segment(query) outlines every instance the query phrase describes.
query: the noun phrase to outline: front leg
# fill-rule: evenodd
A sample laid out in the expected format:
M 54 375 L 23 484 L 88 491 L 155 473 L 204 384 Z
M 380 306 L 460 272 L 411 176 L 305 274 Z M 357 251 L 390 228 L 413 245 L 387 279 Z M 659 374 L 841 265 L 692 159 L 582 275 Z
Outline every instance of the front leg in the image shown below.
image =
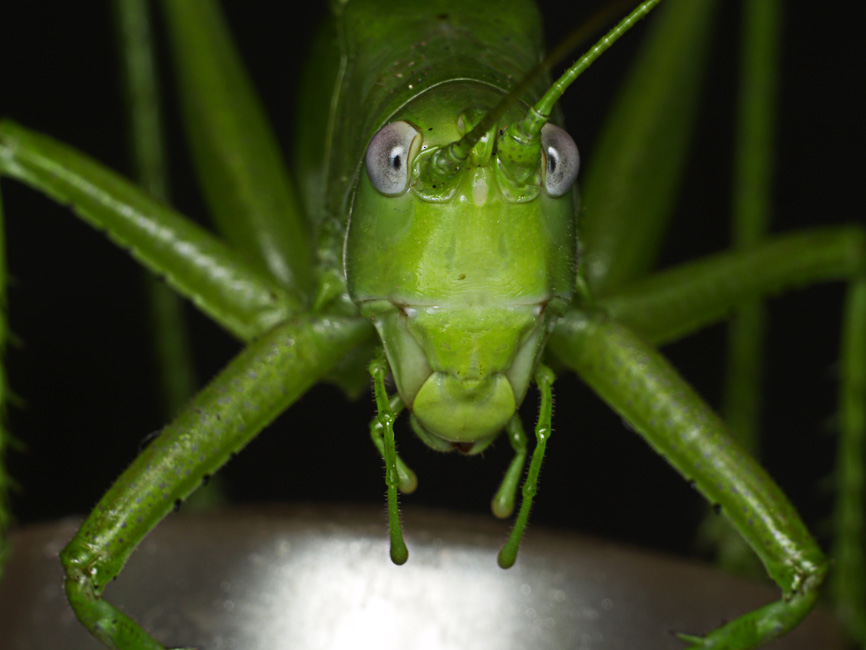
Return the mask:
M 123 650 L 148 650 L 165 648 L 134 621 L 101 597 L 105 586 L 116 577 L 141 539 L 204 481 L 347 354 L 373 332 L 368 323 L 357 319 L 305 318 L 281 325 L 242 351 L 133 462 L 108 491 L 60 555 L 67 576 L 66 585 L 67 596 L 81 623 L 108 647 Z
M 826 558 L 781 490 L 751 456 L 727 433 L 721 420 L 694 392 L 660 354 L 625 326 L 596 315 L 571 312 L 551 338 L 552 349 L 647 440 L 649 444 L 695 486 L 734 526 L 754 550 L 782 592 L 782 599 L 739 617 L 702 637 L 682 636 L 692 644 L 689 649 L 744 650 L 758 647 L 792 630 L 812 609 L 828 567 Z

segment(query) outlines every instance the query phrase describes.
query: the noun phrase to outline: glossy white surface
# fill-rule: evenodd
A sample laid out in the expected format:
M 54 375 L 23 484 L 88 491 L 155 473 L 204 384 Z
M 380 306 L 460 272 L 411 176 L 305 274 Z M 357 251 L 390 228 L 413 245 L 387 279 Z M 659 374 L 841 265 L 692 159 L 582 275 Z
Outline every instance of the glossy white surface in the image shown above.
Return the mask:
M 404 520 L 410 552 L 409 563 L 399 568 L 388 560 L 385 508 L 318 507 L 234 510 L 209 516 L 174 515 L 150 535 L 106 593 L 165 643 L 195 645 L 206 650 L 362 649 L 471 649 L 665 650 L 685 647 L 670 631 L 702 632 L 752 607 L 777 598 L 776 590 L 719 574 L 709 568 L 574 535 L 531 527 L 515 568 L 504 572 L 496 564 L 496 553 L 509 529 L 495 520 L 407 509 Z M 57 553 L 74 532 L 77 522 L 69 521 L 53 525 L 29 528 L 14 535 L 15 551 L 0 587 L 0 646 L 6 650 L 102 648 L 79 627 L 66 603 Z M 841 638 L 827 613 L 812 615 L 794 635 L 770 647 L 775 650 L 842 649 Z

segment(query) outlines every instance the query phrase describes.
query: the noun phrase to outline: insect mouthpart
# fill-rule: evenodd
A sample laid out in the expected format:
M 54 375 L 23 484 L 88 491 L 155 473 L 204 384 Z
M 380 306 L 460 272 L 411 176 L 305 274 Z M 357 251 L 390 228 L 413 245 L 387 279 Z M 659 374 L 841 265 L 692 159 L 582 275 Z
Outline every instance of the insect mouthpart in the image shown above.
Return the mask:
M 432 374 L 424 384 L 415 399 L 412 410 L 416 418 L 429 431 L 438 437 L 454 443 L 470 444 L 493 435 L 502 429 L 515 412 L 517 405 L 514 392 L 506 376 L 498 372 L 479 380 L 466 380 L 445 372 L 437 372 Z
M 462 302 L 433 306 L 397 304 L 387 300 L 372 300 L 361 305 L 362 314 L 371 319 L 379 332 L 400 396 L 426 435 L 447 443 L 445 448 L 450 450 L 452 443 L 479 443 L 496 435 L 514 414 L 524 398 L 547 333 L 556 316 L 556 309 L 546 309 L 548 300 L 526 304 L 473 304 Z M 475 453 L 474 447 L 463 453 Z
M 455 442 L 450 444 L 454 450 L 459 452 L 465 455 L 470 455 L 475 445 L 476 447 L 475 443 L 465 443 Z

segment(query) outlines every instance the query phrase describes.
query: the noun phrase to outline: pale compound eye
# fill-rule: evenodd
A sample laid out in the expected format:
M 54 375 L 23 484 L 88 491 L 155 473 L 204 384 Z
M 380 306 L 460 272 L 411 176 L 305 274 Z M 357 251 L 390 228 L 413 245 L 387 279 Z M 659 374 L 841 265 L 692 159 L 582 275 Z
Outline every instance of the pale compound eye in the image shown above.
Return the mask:
M 368 147 L 366 154 L 366 169 L 371 182 L 378 191 L 386 195 L 396 195 L 405 191 L 408 186 L 410 168 L 409 161 L 413 143 L 420 142 L 420 133 L 412 126 L 404 121 L 398 121 L 385 126 L 374 135 Z
M 579 154 L 576 144 L 569 134 L 559 127 L 548 123 L 542 127 L 541 135 L 542 147 L 545 155 L 546 165 L 544 176 L 544 182 L 546 190 L 551 196 L 558 197 L 569 191 L 576 179 L 579 169 Z

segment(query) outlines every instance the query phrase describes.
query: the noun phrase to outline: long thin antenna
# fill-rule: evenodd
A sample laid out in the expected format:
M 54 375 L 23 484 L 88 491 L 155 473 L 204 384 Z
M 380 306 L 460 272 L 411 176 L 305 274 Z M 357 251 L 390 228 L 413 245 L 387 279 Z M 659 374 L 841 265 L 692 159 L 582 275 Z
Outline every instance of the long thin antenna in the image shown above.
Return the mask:
M 549 115 L 554 105 L 573 81 L 577 78 L 593 63 L 617 40 L 658 5 L 661 0 L 646 0 L 621 21 L 600 40 L 556 81 L 534 107 L 538 112 Z
M 526 92 L 539 76 L 561 59 L 572 49 L 609 20 L 611 15 L 620 11 L 624 1 L 609 5 L 594 14 L 536 66 L 471 130 L 459 140 L 443 147 L 432 156 L 429 165 L 430 179 L 434 184 L 450 179 L 467 159 L 472 149 L 497 123 L 509 106 Z M 548 120 L 554 104 L 564 93 L 568 86 L 623 34 L 653 9 L 662 0 L 646 0 L 612 29 L 558 79 L 518 125 L 512 125 L 506 132 L 506 137 L 519 147 L 525 147 L 526 143 L 538 138 L 541 128 Z M 515 165 L 521 167 L 535 165 L 537 156 L 530 153 L 531 162 L 522 161 L 528 156 L 520 155 Z
M 500 140 L 498 148 L 500 161 L 504 170 L 513 181 L 519 184 L 524 183 L 537 172 L 540 156 L 540 133 L 542 128 L 548 121 L 555 104 L 569 86 L 617 40 L 658 5 L 661 0 L 645 0 L 602 38 L 558 79 L 552 85 L 537 103 L 530 108 L 523 120 L 508 127 Z

